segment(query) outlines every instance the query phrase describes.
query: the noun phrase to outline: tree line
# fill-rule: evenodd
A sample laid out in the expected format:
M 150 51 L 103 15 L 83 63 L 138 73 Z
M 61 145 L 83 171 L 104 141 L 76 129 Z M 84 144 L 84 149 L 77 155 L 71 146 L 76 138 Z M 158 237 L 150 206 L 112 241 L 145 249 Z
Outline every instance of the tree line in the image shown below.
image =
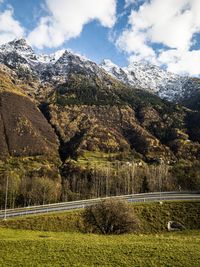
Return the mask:
M 112 162 L 108 162 L 102 165 L 86 166 L 81 166 L 73 161 L 69 161 L 62 166 L 60 170 L 60 174 L 42 171 L 37 173 L 32 174 L 25 172 L 21 173 L 11 170 L 5 170 L 0 172 L 0 208 L 4 210 L 6 196 L 7 194 L 7 207 L 12 208 L 33 205 L 39 205 L 63 201 L 69 201 L 82 199 L 131 194 L 140 193 L 168 191 L 195 190 L 200 190 L 200 161 L 191 162 L 181 161 L 173 166 L 165 164 L 147 164 L 143 162 L 123 162 L 118 161 Z

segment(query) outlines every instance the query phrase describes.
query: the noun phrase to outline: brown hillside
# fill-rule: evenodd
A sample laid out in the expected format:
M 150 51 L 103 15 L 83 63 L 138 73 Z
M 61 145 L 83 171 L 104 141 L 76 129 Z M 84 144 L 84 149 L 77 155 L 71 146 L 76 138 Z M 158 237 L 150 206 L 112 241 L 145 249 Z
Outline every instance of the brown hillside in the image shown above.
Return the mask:
M 13 156 L 28 156 L 50 154 L 57 154 L 58 145 L 57 144 L 57 139 L 53 130 L 41 113 L 32 101 L 26 97 L 10 92 L 0 92 L 0 144 L 2 144 L 0 154 L 5 154 Z

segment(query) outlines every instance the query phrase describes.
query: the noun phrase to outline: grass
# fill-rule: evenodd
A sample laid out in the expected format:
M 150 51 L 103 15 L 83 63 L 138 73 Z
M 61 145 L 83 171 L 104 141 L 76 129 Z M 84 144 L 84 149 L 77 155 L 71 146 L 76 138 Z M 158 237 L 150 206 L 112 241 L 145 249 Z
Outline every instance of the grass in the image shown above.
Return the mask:
M 0 93 L 3 92 L 9 92 L 22 96 L 26 96 L 23 92 L 21 88 L 15 84 L 13 84 L 13 82 L 10 77 L 7 73 L 1 70 L 1 66 L 0 69 Z
M 133 155 L 129 152 L 128 152 L 108 153 L 100 151 L 89 151 L 85 150 L 82 155 L 77 158 L 77 164 L 80 166 L 84 167 L 88 166 L 97 168 L 101 169 L 103 167 L 114 169 L 117 169 L 119 165 L 120 164 L 124 164 L 128 162 L 132 162 L 133 160 Z
M 78 157 L 77 162 L 79 165 L 80 166 L 88 166 L 88 163 L 90 167 L 96 167 L 98 166 L 99 168 L 107 166 L 107 167 L 111 165 L 110 164 L 111 162 L 115 162 L 115 158 L 120 154 L 118 153 L 106 153 L 98 151 L 92 152 L 88 151 L 84 151 L 83 155 Z
M 134 234 L 115 236 L 105 236 L 89 234 L 73 233 L 64 233 L 28 231 L 23 230 L 3 229 L 0 228 L 0 266 L 18 266 L 60 266 L 113 266 L 165 266 L 192 266 L 190 267 L 200 266 L 200 231 L 173 233 L 157 234 L 141 235 L 134 235 Z
M 72 211 L 59 213 L 55 213 L 10 219 L 6 221 L 0 221 L 0 267 L 28 266 L 53 266 L 51 267 L 62 266 L 91 266 L 120 266 L 129 267 L 140 266 L 144 267 L 149 266 L 188 266 L 195 267 L 200 266 L 200 230 L 189 231 L 188 229 L 200 229 L 200 201 L 178 201 L 176 202 L 152 203 L 131 204 L 135 212 L 140 219 L 141 228 L 139 233 L 114 236 L 107 236 L 81 233 L 81 216 L 82 210 Z M 172 233 L 166 232 L 166 223 L 170 220 L 176 220 L 182 222 L 186 226 L 187 231 Z
M 80 231 L 79 227 L 81 219 L 81 212 L 83 211 L 68 211 L 70 212 L 53 213 L 42 215 L 35 215 L 17 218 L 7 219 L 6 221 L 0 220 L 0 227 L 10 228 L 17 229 L 35 230 L 44 231 L 49 231 L 60 232 L 64 231 L 71 232 L 76 232 Z
M 83 155 L 79 157 L 78 158 L 78 164 L 82 166 L 87 166 L 89 161 L 90 166 L 95 166 L 99 164 L 101 165 L 105 165 L 109 163 L 107 162 L 110 162 L 110 158 L 113 156 L 115 156 L 115 154 L 113 152 L 111 155 L 107 153 L 101 152 L 96 151 L 91 153 L 90 151 L 84 151 Z

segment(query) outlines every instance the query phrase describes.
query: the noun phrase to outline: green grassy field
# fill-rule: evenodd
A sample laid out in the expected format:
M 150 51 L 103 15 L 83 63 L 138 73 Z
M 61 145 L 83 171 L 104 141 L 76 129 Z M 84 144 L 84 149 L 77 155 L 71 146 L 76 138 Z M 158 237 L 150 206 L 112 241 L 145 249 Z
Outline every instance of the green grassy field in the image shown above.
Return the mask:
M 0 267 L 53 266 L 51 267 L 62 266 L 111 266 L 115 267 L 120 266 L 127 267 L 144 266 L 183 266 L 200 267 L 200 230 L 189 230 L 192 229 L 200 229 L 200 202 L 188 201 L 181 201 L 177 202 L 164 202 L 161 206 L 159 203 L 131 204 L 140 221 L 141 230 L 138 233 L 115 236 L 108 236 L 88 234 L 81 232 L 81 210 L 75 211 L 42 215 L 37 215 L 0 221 Z M 185 225 L 187 230 L 182 232 L 170 233 L 166 232 L 166 224 L 169 219 L 180 221 Z
M 21 266 L 82 266 L 132 266 L 183 266 L 192 266 L 190 267 L 200 266 L 200 231 L 173 233 L 141 235 L 136 235 L 132 234 L 117 236 L 103 236 L 90 234 L 72 233 L 64 233 L 28 231 L 23 230 L 5 229 L 0 229 L 0 266 L 4 267 Z

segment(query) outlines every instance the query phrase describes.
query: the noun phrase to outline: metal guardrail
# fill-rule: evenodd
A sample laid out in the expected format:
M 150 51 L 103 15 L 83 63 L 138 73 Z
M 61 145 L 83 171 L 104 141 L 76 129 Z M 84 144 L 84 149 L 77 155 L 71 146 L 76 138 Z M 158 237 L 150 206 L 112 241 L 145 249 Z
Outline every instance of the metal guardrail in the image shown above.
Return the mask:
M 192 194 L 200 194 L 200 191 L 183 191 L 179 192 L 173 191 L 169 191 L 171 192 L 152 192 L 148 193 L 132 194 L 127 195 L 111 196 L 107 197 L 90 199 L 73 201 L 63 202 L 55 203 L 40 205 L 36 205 L 18 208 L 12 209 L 7 209 L 8 212 L 13 211 L 17 211 L 27 209 L 35 209 L 43 207 L 51 207 L 61 205 L 61 206 L 73 204 L 77 203 L 85 203 L 99 201 L 110 198 L 120 198 L 124 199 L 136 197 L 145 198 L 146 196 L 151 197 L 149 196 L 159 195 L 163 195 L 161 196 L 168 195 L 172 195 Z M 0 215 L 3 211 L 4 213 L 4 210 L 0 210 Z
M 4 217 L 13 217 L 26 215 L 39 214 L 51 212 L 62 211 L 67 210 L 78 209 L 83 208 L 87 206 L 96 204 L 102 200 L 110 198 L 125 199 L 126 199 L 130 202 L 146 202 L 170 200 L 200 200 L 200 193 L 197 191 L 193 192 L 158 192 L 138 194 L 135 194 L 119 196 L 108 197 L 92 199 L 74 201 L 70 202 L 63 202 L 37 206 L 33 206 L 21 208 L 12 209 L 2 210 L 0 212 L 0 219 L 3 219 Z M 5 215 L 6 212 L 6 216 Z

